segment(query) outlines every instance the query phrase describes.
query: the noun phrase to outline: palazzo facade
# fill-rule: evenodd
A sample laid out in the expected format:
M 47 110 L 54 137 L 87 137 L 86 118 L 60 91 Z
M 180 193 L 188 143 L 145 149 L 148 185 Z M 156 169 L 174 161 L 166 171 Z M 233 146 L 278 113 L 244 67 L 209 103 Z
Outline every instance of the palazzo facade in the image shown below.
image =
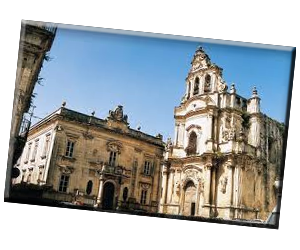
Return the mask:
M 26 145 L 22 155 L 15 166 L 20 169 L 21 175 L 13 181 L 14 186 L 33 185 L 47 187 L 40 198 L 94 206 L 104 209 L 141 209 L 151 212 L 158 212 L 161 164 L 163 159 L 164 145 L 161 134 L 155 137 L 129 127 L 128 118 L 123 112 L 123 107 L 119 105 L 115 110 L 111 110 L 106 119 L 95 118 L 94 112 L 89 116 L 66 108 L 64 103 L 59 109 L 36 124 L 30 129 Z

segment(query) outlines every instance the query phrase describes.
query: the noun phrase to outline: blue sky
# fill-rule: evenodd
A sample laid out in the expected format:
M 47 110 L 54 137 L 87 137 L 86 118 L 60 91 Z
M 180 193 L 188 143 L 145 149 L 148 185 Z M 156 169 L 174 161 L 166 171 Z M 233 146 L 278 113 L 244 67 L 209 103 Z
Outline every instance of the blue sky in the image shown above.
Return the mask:
M 196 49 L 200 44 L 210 57 L 212 62 L 223 68 L 223 77 L 227 84 L 235 83 L 239 95 L 250 98 L 253 86 L 257 87 L 261 99 L 261 110 L 269 116 L 281 122 L 285 121 L 287 98 L 290 73 L 291 51 L 238 46 L 190 41 L 166 39 L 98 32 L 62 28 L 58 30 L 50 53 L 51 61 L 44 63 L 40 76 L 44 78 L 43 86 L 37 85 L 34 91 L 38 94 L 33 103 L 36 107 L 34 115 L 42 118 L 59 108 L 63 101 L 67 101 L 67 107 L 83 113 L 90 114 L 93 110 L 98 118 L 105 118 L 110 110 L 120 104 L 124 106 L 124 113 L 128 115 L 129 124 L 133 129 L 141 125 L 141 130 L 152 135 L 159 133 L 163 134 L 165 141 L 168 136 L 173 138 L 174 130 L 174 107 L 179 105 L 185 90 L 185 79 L 189 70 L 191 60 Z M 37 117 L 32 122 L 38 122 Z

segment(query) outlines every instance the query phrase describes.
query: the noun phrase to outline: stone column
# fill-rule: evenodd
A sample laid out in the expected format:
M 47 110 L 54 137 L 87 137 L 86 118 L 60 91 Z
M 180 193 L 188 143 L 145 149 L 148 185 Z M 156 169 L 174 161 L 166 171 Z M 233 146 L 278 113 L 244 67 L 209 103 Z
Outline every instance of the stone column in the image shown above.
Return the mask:
M 234 180 L 233 199 L 232 203 L 235 208 L 234 218 L 238 218 L 238 214 L 239 200 L 239 194 L 240 190 L 239 183 L 240 170 L 241 170 L 239 166 L 236 166 L 234 169 L 234 177 L 233 175 Z
M 234 167 L 232 163 L 231 162 L 227 164 L 227 183 L 226 192 L 228 193 L 227 198 L 227 204 L 228 208 L 226 214 L 226 219 L 232 219 L 232 214 L 231 214 L 233 202 L 233 190 L 234 186 L 233 169 Z
M 212 152 L 213 146 L 213 137 L 212 139 L 213 131 L 213 111 L 209 111 L 207 115 L 207 134 L 206 151 L 208 152 Z
M 175 141 L 175 146 L 178 146 L 179 130 L 179 125 L 177 122 L 175 125 L 175 133 L 174 137 Z
M 207 125 L 207 129 L 208 135 L 207 139 L 210 140 L 212 139 L 212 128 L 213 130 L 212 126 L 212 123 L 213 113 L 210 111 L 207 115 L 208 120 Z
M 173 192 L 174 180 L 174 175 L 175 171 L 172 167 L 172 169 L 170 169 L 168 188 L 168 203 L 171 203 L 172 201 Z
M 101 173 L 99 180 L 99 186 L 97 198 L 97 206 L 101 208 L 102 198 L 103 183 L 104 181 L 103 176 Z
M 180 142 L 179 146 L 182 147 L 184 146 L 185 136 L 185 124 L 183 123 L 181 123 L 180 130 Z
M 193 97 L 194 95 L 194 80 L 192 80 L 191 83 L 190 96 Z
M 198 216 L 199 214 L 200 201 L 201 197 L 201 178 L 198 182 L 196 191 L 195 204 L 195 216 Z
M 210 199 L 211 193 L 211 177 L 212 163 L 211 165 L 210 163 L 205 165 L 206 175 L 205 181 L 204 184 L 204 209 L 203 214 L 205 217 L 209 217 L 210 216 L 211 204 L 211 197 Z
M 233 82 L 229 91 L 230 95 L 230 107 L 232 108 L 236 107 L 235 106 L 236 92 L 235 85 Z
M 180 190 L 180 197 L 179 202 L 180 206 L 179 210 L 179 214 L 182 215 L 184 207 L 185 198 L 185 194 L 183 185 L 181 185 Z
M 212 166 L 211 164 L 207 164 L 205 167 L 206 169 L 206 180 L 204 186 L 205 184 L 204 189 L 204 201 L 206 205 L 210 205 L 211 201 L 210 199 L 211 179 L 211 172 Z
M 216 216 L 217 202 L 217 184 L 216 180 L 217 174 L 217 167 L 219 167 L 215 165 L 212 167 L 211 178 L 211 196 L 210 194 L 211 200 L 211 214 L 212 216 Z
M 163 173 L 162 180 L 162 188 L 163 190 L 161 200 L 160 212 L 163 213 L 164 211 L 164 205 L 166 204 L 167 190 L 167 183 L 168 173 L 166 165 L 163 166 L 163 170 L 162 175 Z

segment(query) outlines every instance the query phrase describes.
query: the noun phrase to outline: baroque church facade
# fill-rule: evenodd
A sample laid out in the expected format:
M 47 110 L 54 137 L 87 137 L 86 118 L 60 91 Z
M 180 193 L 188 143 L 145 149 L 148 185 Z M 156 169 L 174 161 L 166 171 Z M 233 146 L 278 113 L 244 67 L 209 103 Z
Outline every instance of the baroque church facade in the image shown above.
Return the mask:
M 222 77 L 222 69 L 212 62 L 201 46 L 196 51 L 191 64 L 191 68 L 186 79 L 186 90 L 179 106 L 174 109 L 175 133 L 173 141 L 169 138 L 165 144 L 161 135 L 151 136 L 129 127 L 128 118 L 123 112 L 123 107 L 119 106 L 104 119 L 97 118 L 93 115 L 86 115 L 66 108 L 65 104 L 59 109 L 36 124 L 30 129 L 25 149 L 16 166 L 20 169 L 21 175 L 14 181 L 14 185 L 29 184 L 51 187 L 43 194 L 43 198 L 87 204 L 106 209 L 124 208 L 129 209 L 141 208 L 149 212 L 156 212 L 177 215 L 211 217 L 230 219 L 260 219 L 265 220 L 276 204 L 277 198 L 273 187 L 280 174 L 284 133 L 284 126 L 260 112 L 260 98 L 255 87 L 248 99 L 237 94 L 234 84 L 229 89 Z
M 260 108 L 260 100 L 256 88 L 253 89 L 251 97 L 247 99 L 237 94 L 233 83 L 229 89 L 222 77 L 222 68 L 211 62 L 209 57 L 201 47 L 196 51 L 191 64 L 191 68 L 186 79 L 186 91 L 179 106 L 175 108 L 174 114 L 175 120 L 175 132 L 174 141 L 168 140 L 166 150 L 162 181 L 162 194 L 160 206 L 161 213 L 208 217 L 217 217 L 227 219 L 265 219 L 276 204 L 277 200 L 273 185 L 280 175 L 284 126 L 261 113 Z

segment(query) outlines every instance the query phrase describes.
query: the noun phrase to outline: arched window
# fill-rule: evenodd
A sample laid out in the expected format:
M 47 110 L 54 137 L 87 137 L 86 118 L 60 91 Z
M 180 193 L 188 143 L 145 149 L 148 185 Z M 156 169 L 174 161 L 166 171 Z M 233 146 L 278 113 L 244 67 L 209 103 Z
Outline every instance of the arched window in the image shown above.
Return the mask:
M 87 184 L 86 191 L 87 195 L 90 195 L 92 191 L 93 185 L 93 183 L 90 179 Z
M 205 79 L 204 92 L 210 92 L 211 90 L 211 77 L 208 73 L 205 77 Z
M 186 148 L 187 155 L 192 155 L 196 154 L 197 148 L 197 136 L 195 132 L 193 131 L 192 131 L 189 137 L 189 140 L 187 150 Z
M 195 95 L 199 94 L 199 79 L 197 76 L 194 83 L 194 88 L 193 95 Z

